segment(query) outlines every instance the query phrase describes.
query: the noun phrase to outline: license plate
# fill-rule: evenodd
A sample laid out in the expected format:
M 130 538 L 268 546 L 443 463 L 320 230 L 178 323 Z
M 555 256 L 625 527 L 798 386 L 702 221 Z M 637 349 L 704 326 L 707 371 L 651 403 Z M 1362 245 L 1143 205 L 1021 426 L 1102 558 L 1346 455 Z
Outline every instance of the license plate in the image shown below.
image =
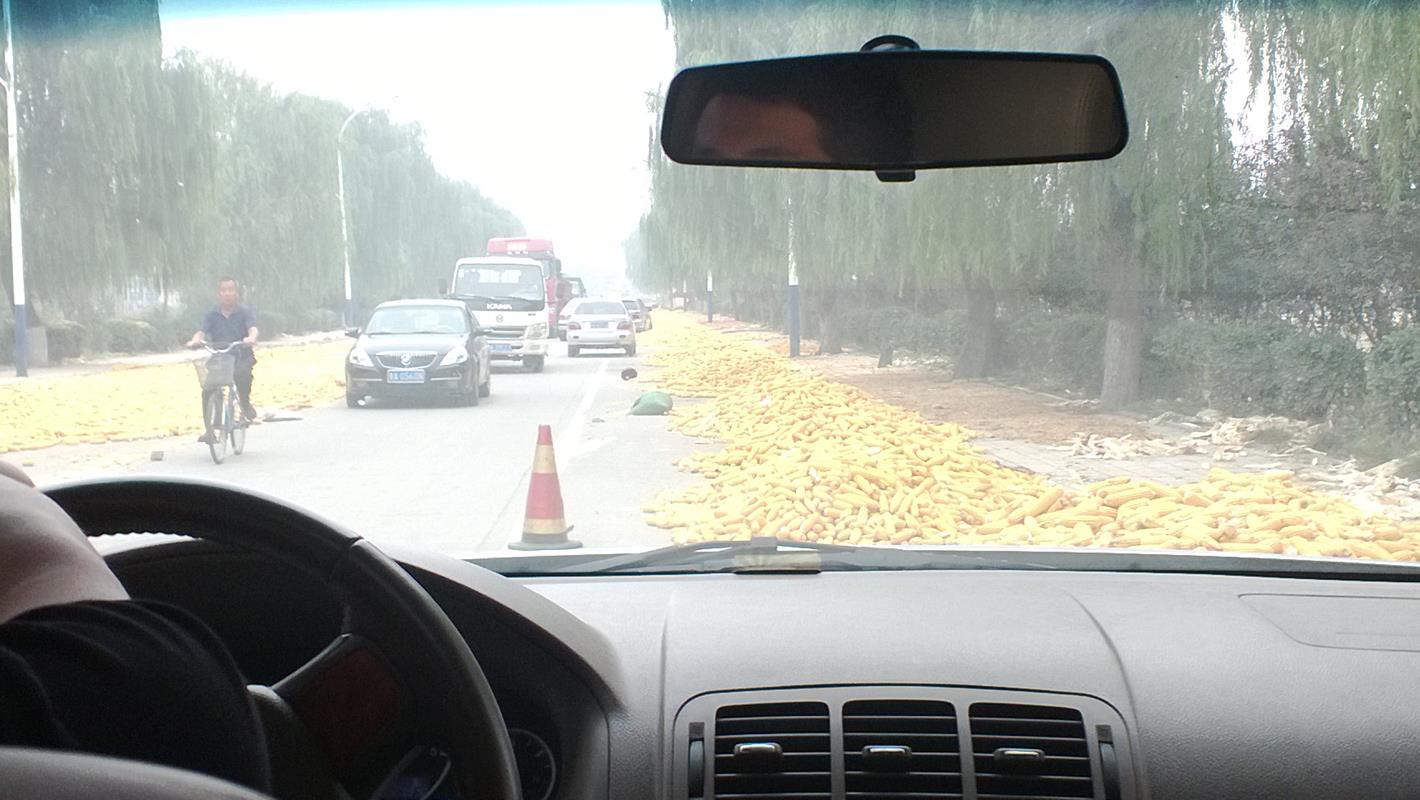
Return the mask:
M 411 370 L 390 370 L 387 374 L 386 379 L 387 383 L 394 384 L 421 384 L 425 382 L 425 371 L 421 369 L 415 369 Z
M 608 328 L 609 323 L 605 321 L 599 322 L 591 322 L 591 328 L 604 329 Z
M 492 352 L 506 352 L 511 351 L 513 346 L 511 344 L 501 343 L 494 343 L 489 346 Z

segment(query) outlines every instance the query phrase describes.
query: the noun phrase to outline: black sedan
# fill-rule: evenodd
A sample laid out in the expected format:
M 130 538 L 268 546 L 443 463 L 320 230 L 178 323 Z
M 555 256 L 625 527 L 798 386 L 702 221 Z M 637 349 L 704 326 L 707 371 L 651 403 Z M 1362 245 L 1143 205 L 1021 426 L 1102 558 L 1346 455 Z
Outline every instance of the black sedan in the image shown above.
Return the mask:
M 363 328 L 348 331 L 358 339 L 346 358 L 346 403 L 351 408 L 360 407 L 367 398 L 397 398 L 434 395 L 452 398 L 473 406 L 492 391 L 489 350 L 482 331 L 463 303 L 450 300 L 400 300 L 379 304 Z

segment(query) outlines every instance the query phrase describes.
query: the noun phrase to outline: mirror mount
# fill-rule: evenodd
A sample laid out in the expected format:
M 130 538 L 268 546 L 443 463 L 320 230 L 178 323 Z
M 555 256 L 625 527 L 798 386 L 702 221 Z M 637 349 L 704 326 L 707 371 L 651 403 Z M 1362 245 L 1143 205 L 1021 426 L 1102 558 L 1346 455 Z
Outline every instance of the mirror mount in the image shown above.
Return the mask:
M 905 36 L 893 34 L 884 34 L 876 37 L 868 41 L 860 48 L 860 52 L 877 52 L 910 50 L 915 51 L 921 49 L 919 44 L 914 40 Z M 887 171 L 879 170 L 874 172 L 879 181 L 885 183 L 903 183 L 915 181 L 916 170 Z

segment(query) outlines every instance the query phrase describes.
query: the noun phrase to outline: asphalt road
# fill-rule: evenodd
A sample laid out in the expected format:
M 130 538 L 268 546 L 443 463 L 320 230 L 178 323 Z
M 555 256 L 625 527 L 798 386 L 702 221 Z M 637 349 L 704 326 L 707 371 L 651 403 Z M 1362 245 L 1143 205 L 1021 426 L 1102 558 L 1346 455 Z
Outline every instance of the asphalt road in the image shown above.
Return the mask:
M 250 429 L 246 452 L 213 465 L 205 447 L 190 439 L 162 441 L 163 461 L 145 461 L 107 472 L 190 476 L 221 480 L 290 500 L 380 542 L 399 542 L 461 555 L 500 550 L 520 536 L 538 424 L 552 424 L 561 486 L 572 537 L 591 547 L 642 548 L 670 543 L 668 532 L 646 526 L 640 507 L 661 489 L 692 483 L 697 477 L 675 470 L 673 462 L 696 449 L 692 440 L 667 430 L 665 417 L 632 417 L 626 412 L 646 384 L 621 380 L 621 370 L 641 366 L 639 357 L 591 353 L 572 360 L 558 343 L 543 373 L 524 372 L 519 365 L 495 366 L 491 396 L 472 408 L 429 403 L 383 404 L 361 409 L 338 407 L 309 409 L 296 421 L 265 423 Z

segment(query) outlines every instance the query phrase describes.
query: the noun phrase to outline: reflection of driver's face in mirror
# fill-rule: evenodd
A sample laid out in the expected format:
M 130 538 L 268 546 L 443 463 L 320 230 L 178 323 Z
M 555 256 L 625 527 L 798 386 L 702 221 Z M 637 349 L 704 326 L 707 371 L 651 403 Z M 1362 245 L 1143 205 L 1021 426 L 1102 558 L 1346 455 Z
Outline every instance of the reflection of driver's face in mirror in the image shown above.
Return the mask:
M 696 156 L 729 160 L 759 161 L 814 162 L 823 163 L 831 160 L 823 145 L 823 129 L 816 117 L 800 104 L 788 99 L 722 94 L 711 99 L 704 108 L 695 131 L 694 149 Z

